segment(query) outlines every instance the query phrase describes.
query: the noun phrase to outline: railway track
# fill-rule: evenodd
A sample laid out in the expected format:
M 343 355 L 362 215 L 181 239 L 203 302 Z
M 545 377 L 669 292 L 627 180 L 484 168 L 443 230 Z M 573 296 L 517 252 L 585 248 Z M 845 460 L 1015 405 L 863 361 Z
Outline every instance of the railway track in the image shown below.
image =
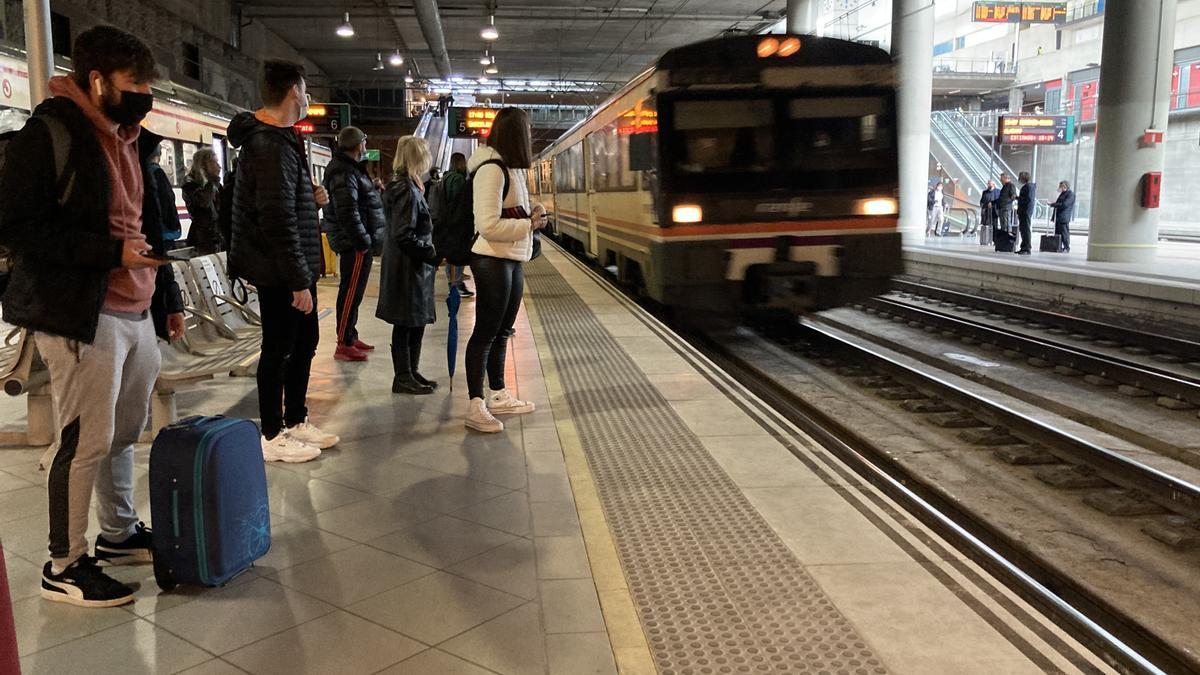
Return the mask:
M 816 399 L 802 396 L 771 367 L 757 365 L 734 348 L 737 338 L 692 330 L 680 333 L 735 379 L 766 402 L 777 414 L 795 424 L 865 480 L 876 486 L 905 509 L 1092 650 L 1122 672 L 1149 673 L 1200 673 L 1200 657 L 1192 650 L 1162 637 L 1154 627 L 1087 585 L 1057 559 L 1029 545 L 1020 533 L 995 524 L 950 488 L 902 461 L 883 443 L 823 408 Z M 890 358 L 885 351 L 862 344 L 815 320 L 797 324 L 786 340 L 789 352 L 809 351 L 802 360 L 815 362 L 900 405 L 909 414 L 943 419 L 952 433 L 962 434 L 984 445 L 997 441 L 994 452 L 1008 463 L 1061 473 L 1068 483 L 1107 488 L 1098 492 L 1115 493 L 1119 509 L 1167 514 L 1190 522 L 1200 517 L 1200 487 L 1046 424 L 948 381 L 939 381 L 919 367 Z M 607 277 L 603 270 L 592 264 L 593 273 Z

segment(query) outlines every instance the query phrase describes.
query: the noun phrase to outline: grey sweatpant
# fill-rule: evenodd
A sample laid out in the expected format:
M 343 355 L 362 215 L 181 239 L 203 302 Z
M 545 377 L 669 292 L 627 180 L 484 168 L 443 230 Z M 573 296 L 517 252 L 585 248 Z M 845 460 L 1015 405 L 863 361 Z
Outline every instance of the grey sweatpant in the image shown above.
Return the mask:
M 52 401 L 58 428 L 48 478 L 49 508 L 49 549 L 54 568 L 65 567 L 89 550 L 86 537 L 93 487 L 97 495 L 99 524 L 105 537 L 119 543 L 135 532 L 138 519 L 133 500 L 134 471 L 133 448 L 147 422 L 150 396 L 162 362 L 152 321 L 145 316 L 101 314 L 95 340 L 91 345 L 44 333 L 36 334 L 37 349 L 50 371 Z

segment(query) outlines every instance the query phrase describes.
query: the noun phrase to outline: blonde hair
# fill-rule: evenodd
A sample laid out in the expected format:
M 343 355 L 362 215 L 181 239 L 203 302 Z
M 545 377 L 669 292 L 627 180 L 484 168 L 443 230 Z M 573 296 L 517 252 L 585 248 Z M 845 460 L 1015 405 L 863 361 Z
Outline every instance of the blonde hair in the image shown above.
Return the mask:
M 399 176 L 407 175 L 417 180 L 429 169 L 432 163 L 432 159 L 428 144 L 424 139 L 409 135 L 402 137 L 398 140 L 393 164 L 393 171 Z
M 206 167 L 208 161 L 215 158 L 215 154 L 213 150 L 209 148 L 202 148 L 194 153 L 192 160 L 192 165 L 188 172 L 188 179 L 203 185 L 209 182 Z

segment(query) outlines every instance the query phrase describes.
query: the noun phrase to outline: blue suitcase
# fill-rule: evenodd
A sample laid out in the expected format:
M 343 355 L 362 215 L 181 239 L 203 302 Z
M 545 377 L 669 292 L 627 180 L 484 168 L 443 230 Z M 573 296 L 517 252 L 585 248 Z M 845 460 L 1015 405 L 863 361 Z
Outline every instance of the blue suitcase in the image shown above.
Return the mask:
M 165 591 L 182 584 L 219 586 L 249 568 L 254 561 L 265 555 L 270 546 L 270 524 L 267 486 L 259 430 L 252 421 L 217 416 L 186 418 L 161 430 L 153 443 L 150 456 L 149 479 L 153 525 L 154 569 L 157 584 Z

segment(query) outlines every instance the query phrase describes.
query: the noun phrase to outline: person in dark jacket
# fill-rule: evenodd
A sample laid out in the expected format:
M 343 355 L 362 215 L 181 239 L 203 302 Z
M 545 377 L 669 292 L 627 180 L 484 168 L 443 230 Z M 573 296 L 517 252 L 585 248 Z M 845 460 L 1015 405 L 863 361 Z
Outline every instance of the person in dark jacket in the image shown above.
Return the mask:
M 1016 187 L 1012 183 L 1008 174 L 1002 173 L 1000 176 L 1001 186 L 998 197 L 995 202 L 998 216 L 996 228 L 1010 233 L 1012 229 L 1012 217 L 1015 203 L 1017 199 Z
M 240 150 L 229 259 L 230 274 L 256 285 L 261 309 L 263 341 L 257 376 L 265 461 L 304 462 L 318 457 L 321 451 L 338 443 L 338 437 L 324 432 L 307 421 L 306 399 L 311 365 L 319 340 L 318 318 L 315 310 L 316 288 L 322 253 L 317 208 L 329 200 L 324 188 L 313 184 L 303 142 L 293 125 L 307 115 L 308 99 L 303 67 L 287 61 L 266 60 L 258 87 L 265 106 L 254 113 L 241 113 L 234 117 L 228 128 L 228 141 Z
M 1059 186 L 1060 192 L 1055 202 L 1050 205 L 1054 212 L 1055 233 L 1061 237 L 1064 252 L 1070 252 L 1070 222 L 1073 220 L 1076 198 L 1067 181 L 1060 181 Z
M 191 167 L 181 191 L 187 209 L 191 219 L 187 240 L 187 244 L 195 249 L 195 254 L 200 256 L 212 254 L 225 250 L 226 246 L 219 226 L 221 197 L 220 166 L 212 149 L 203 147 L 193 155 Z
M 142 211 L 155 197 L 147 187 L 148 154 L 138 155 L 139 125 L 151 108 L 155 63 L 150 49 L 135 36 L 107 25 L 79 33 L 72 47 L 73 73 L 49 80 L 51 98 L 39 104 L 23 130 L 9 143 L 0 185 L 0 243 L 9 249 L 15 262 L 10 284 L 2 300 L 4 320 L 29 330 L 49 371 L 54 416 L 60 426 L 51 449 L 47 480 L 50 561 L 43 566 L 40 593 L 44 599 L 85 607 L 111 607 L 133 602 L 133 589 L 104 574 L 98 563 L 126 564 L 151 561 L 153 533 L 138 519 L 133 500 L 134 470 L 133 447 L 146 425 L 151 394 L 161 363 L 150 310 L 155 294 L 176 294 L 162 306 L 179 308 L 178 288 L 158 283 L 150 239 L 161 239 L 161 221 Z M 101 532 L 96 540 L 95 556 L 88 556 L 87 530 L 94 495 Z M 164 319 L 169 336 L 181 334 L 183 315 L 173 311 Z M 59 176 L 55 154 L 61 152 L 63 173 Z
M 325 228 L 331 248 L 339 257 L 339 287 L 337 303 L 337 345 L 333 358 L 345 361 L 365 361 L 373 347 L 359 339 L 357 328 L 358 312 L 370 274 L 377 237 L 383 236 L 386 226 L 382 199 L 366 168 L 366 134 L 356 127 L 346 127 L 338 134 L 338 150 L 326 168 L 325 182 L 331 201 L 325 207 Z
M 180 290 L 171 266 L 162 264 L 156 269 L 155 292 L 151 300 L 150 315 L 159 338 L 170 340 L 182 335 L 184 307 Z M 166 235 L 172 226 L 178 227 L 179 221 L 172 191 L 167 183 L 167 190 L 144 190 L 142 209 L 142 232 L 154 253 L 163 256 L 166 252 L 169 240 Z M 155 159 L 160 155 L 163 138 L 143 127 L 138 138 L 138 149 L 142 164 L 143 182 L 147 186 L 158 180 L 166 181 L 167 177 Z
M 419 364 L 425 327 L 435 321 L 434 282 L 439 259 L 433 244 L 433 227 L 420 177 L 429 167 L 431 157 L 426 140 L 412 136 L 405 136 L 398 141 L 394 162 L 395 180 L 386 187 L 385 202 L 389 224 L 382 259 L 377 317 L 393 325 L 391 348 L 394 368 L 393 393 L 430 394 L 437 385 L 420 374 Z
M 145 183 L 145 190 L 148 197 L 152 197 L 156 204 L 157 217 L 155 222 L 161 224 L 162 238 L 165 242 L 174 242 L 179 240 L 182 235 L 182 229 L 175 203 L 175 197 L 171 181 L 159 164 L 161 157 L 161 144 L 144 148 L 150 155 L 144 160 L 147 170 L 147 179 Z M 139 153 L 142 152 L 143 145 L 139 137 Z M 161 142 L 162 137 L 154 136 Z
M 995 228 L 998 221 L 996 201 L 999 199 L 1000 191 L 996 186 L 994 181 L 990 180 L 987 183 L 987 187 L 981 194 L 980 203 L 980 227 L 985 228 Z M 968 234 L 974 234 L 975 230 L 971 230 Z
M 1032 238 L 1031 224 L 1034 213 L 1036 198 L 1036 184 L 1031 182 L 1030 174 L 1026 172 L 1020 172 L 1019 177 L 1021 184 L 1017 212 L 1020 234 L 1020 249 L 1016 252 L 1020 255 L 1031 255 Z

